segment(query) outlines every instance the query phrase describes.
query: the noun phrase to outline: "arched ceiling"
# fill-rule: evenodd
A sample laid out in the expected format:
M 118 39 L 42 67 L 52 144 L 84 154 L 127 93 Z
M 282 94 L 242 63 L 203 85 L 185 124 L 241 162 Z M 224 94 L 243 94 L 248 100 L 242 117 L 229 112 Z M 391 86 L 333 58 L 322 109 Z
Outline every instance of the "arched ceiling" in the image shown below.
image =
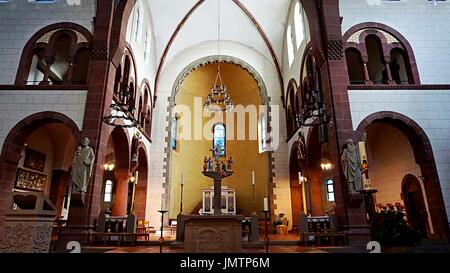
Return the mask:
M 220 0 L 221 19 L 220 40 L 229 40 L 238 42 L 253 48 L 270 60 L 274 59 L 267 43 L 258 31 L 257 27 L 250 18 L 235 2 L 242 4 L 254 18 L 265 34 L 272 47 L 274 54 L 278 60 L 281 60 L 284 32 L 284 27 L 291 0 Z M 195 10 L 182 26 L 167 52 L 166 61 L 188 47 L 206 41 L 217 40 L 217 28 L 218 0 L 204 0 Z M 147 0 L 151 9 L 155 34 L 156 57 L 160 60 L 172 36 L 185 16 L 200 0 L 169 1 L 165 0 Z

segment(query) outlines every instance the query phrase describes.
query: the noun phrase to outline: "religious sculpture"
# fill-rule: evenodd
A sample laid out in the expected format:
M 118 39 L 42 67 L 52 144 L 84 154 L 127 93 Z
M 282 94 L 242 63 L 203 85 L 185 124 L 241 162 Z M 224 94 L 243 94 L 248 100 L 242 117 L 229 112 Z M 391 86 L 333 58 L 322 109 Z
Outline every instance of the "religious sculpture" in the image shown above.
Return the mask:
M 300 131 L 299 133 L 297 154 L 297 158 L 300 160 L 304 160 L 306 157 L 306 150 L 305 139 L 303 133 Z
M 233 160 L 231 156 L 230 157 L 227 162 L 227 170 L 230 171 L 232 170 Z
M 212 171 L 213 169 L 213 163 L 211 157 L 209 157 L 208 162 L 208 171 Z
M 226 171 L 227 170 L 226 166 L 224 162 L 222 162 L 221 165 L 221 169 L 222 171 Z
M 349 139 L 344 147 L 341 157 L 341 161 L 344 175 L 349 185 L 349 191 L 352 193 L 359 193 L 360 190 L 362 190 L 362 183 L 361 178 L 362 178 L 360 166 L 360 162 L 358 152 L 356 146 L 353 142 L 353 140 Z
M 73 184 L 73 191 L 76 192 L 86 193 L 92 175 L 93 165 L 94 160 L 95 156 L 93 149 L 89 146 L 90 140 L 85 136 L 80 142 L 80 143 L 73 159 L 71 177 L 71 181 Z
M 209 162 L 206 156 L 204 158 L 203 170 L 204 172 L 208 170 L 208 162 Z
M 367 160 L 365 156 L 363 156 L 363 160 L 361 164 L 361 169 L 362 173 L 367 181 L 369 178 L 369 166 Z

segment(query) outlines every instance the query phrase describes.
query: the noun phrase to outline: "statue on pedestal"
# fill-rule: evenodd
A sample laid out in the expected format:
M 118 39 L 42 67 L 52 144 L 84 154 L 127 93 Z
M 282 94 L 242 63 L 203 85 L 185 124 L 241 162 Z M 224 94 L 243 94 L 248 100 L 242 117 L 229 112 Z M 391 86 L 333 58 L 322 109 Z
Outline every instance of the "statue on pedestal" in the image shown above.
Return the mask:
M 230 157 L 227 162 L 227 170 L 230 171 L 232 170 L 232 166 L 234 162 L 233 161 L 232 157 L 230 155 Z
M 356 146 L 353 142 L 353 140 L 349 139 L 344 147 L 341 157 L 341 161 L 344 175 L 349 185 L 349 192 L 355 194 L 362 190 L 362 180 L 361 182 L 362 176 L 360 167 L 361 161 L 360 163 L 358 152 Z
M 208 164 L 209 162 L 206 156 L 204 158 L 203 170 L 204 172 L 208 170 Z
M 90 140 L 85 136 L 80 142 L 74 157 L 73 159 L 71 177 L 71 181 L 73 184 L 73 192 L 86 193 L 89 183 L 91 179 L 93 167 L 95 156 L 93 149 L 89 146 Z
M 210 171 L 214 170 L 213 169 L 213 163 L 211 157 L 209 157 L 208 162 L 208 166 L 207 170 Z

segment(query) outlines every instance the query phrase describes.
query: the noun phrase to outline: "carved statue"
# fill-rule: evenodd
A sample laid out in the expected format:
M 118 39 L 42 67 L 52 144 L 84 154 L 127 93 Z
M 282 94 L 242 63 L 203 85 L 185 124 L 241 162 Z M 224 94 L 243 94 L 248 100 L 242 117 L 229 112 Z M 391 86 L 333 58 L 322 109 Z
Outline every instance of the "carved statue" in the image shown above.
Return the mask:
M 226 172 L 227 169 L 225 164 L 223 161 L 221 164 L 221 170 Z
M 207 172 L 208 166 L 209 161 L 206 156 L 204 158 L 204 162 L 203 169 L 204 173 L 206 170 Z
M 299 135 L 298 141 L 297 158 L 300 160 L 304 160 L 306 157 L 306 150 L 305 139 L 303 134 L 300 130 Z
M 362 184 L 361 178 L 362 178 L 360 166 L 360 162 L 358 153 L 356 145 L 354 145 L 353 140 L 349 139 L 346 144 L 343 150 L 341 157 L 341 161 L 344 175 L 349 185 L 349 191 L 352 193 L 359 193 L 359 191 L 363 189 Z
M 71 177 L 71 181 L 73 184 L 73 192 L 79 192 L 86 193 L 88 185 L 92 176 L 93 164 L 95 157 L 93 149 L 89 146 L 90 140 L 85 136 L 80 142 L 80 144 L 77 149 L 77 150 L 73 159 Z
M 211 158 L 212 157 L 209 157 L 208 162 L 208 171 L 212 171 L 213 169 L 213 162 Z
M 230 155 L 230 157 L 227 162 L 227 168 L 230 172 L 232 170 L 232 166 L 234 162 L 233 161 L 232 157 Z

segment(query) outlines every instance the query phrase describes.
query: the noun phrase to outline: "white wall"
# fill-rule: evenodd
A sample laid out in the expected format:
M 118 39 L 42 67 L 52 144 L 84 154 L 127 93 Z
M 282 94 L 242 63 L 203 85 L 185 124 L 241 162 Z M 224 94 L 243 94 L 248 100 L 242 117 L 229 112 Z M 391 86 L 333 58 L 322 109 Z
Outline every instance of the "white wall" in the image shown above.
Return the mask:
M 4 140 L 14 126 L 23 119 L 35 113 L 46 111 L 51 111 L 61 113 L 73 120 L 80 130 L 82 128 L 87 90 L 72 91 L 66 90 L 62 91 L 56 90 L 40 90 L 36 91 L 20 90 L 13 90 L 11 91 L 0 91 L 0 147 L 2 147 Z
M 372 114 L 381 111 L 393 111 L 404 115 L 415 121 L 426 133 L 431 143 L 443 194 L 447 214 L 450 219 L 450 107 L 450 90 L 349 90 L 349 97 L 353 126 L 355 130 L 363 119 Z
M 13 84 L 14 82 L 23 48 L 27 41 L 40 29 L 51 24 L 62 22 L 70 22 L 80 24 L 92 32 L 93 29 L 92 22 L 95 12 L 96 0 L 79 0 L 81 5 L 68 5 L 66 1 L 73 2 L 73 0 L 57 0 L 53 3 L 34 3 L 27 0 L 12 0 L 5 3 L 0 3 L 0 67 L 0 84 Z
M 208 56 L 215 56 L 217 53 L 217 41 L 211 41 L 209 42 L 204 42 L 186 49 L 172 59 L 164 66 L 161 76 L 158 91 L 158 98 L 154 113 L 152 139 L 152 148 L 150 152 L 150 164 L 149 185 L 150 189 L 147 204 L 147 217 L 153 226 L 159 226 L 160 216 L 157 212 L 161 203 L 161 194 L 163 191 L 163 183 L 165 183 L 164 171 L 167 143 L 166 143 L 168 120 L 169 113 L 168 108 L 169 105 L 168 100 L 171 94 L 177 78 L 183 70 L 193 62 Z M 227 56 L 231 56 L 241 60 L 247 63 L 257 71 L 264 81 L 272 108 L 272 126 L 280 131 L 279 138 L 280 144 L 277 150 L 272 154 L 276 165 L 274 170 L 275 176 L 273 180 L 274 186 L 274 193 L 276 197 L 275 203 L 277 207 L 275 214 L 282 212 L 290 216 L 291 214 L 291 203 L 288 168 L 288 157 L 287 146 L 284 140 L 286 139 L 285 118 L 280 97 L 281 91 L 276 70 L 272 62 L 254 49 L 240 43 L 229 41 L 221 41 L 221 53 Z M 275 106 L 278 106 L 279 112 L 279 118 L 275 118 Z
M 431 83 L 440 84 L 449 83 L 450 75 L 450 36 L 450 1 L 440 2 L 436 7 L 425 0 L 404 0 L 397 2 L 389 2 L 378 0 L 340 0 L 340 13 L 343 18 L 342 27 L 343 34 L 351 27 L 357 24 L 368 22 L 378 22 L 390 26 L 402 34 L 409 42 L 413 49 L 419 72 L 420 79 L 422 83 L 431 84 Z

